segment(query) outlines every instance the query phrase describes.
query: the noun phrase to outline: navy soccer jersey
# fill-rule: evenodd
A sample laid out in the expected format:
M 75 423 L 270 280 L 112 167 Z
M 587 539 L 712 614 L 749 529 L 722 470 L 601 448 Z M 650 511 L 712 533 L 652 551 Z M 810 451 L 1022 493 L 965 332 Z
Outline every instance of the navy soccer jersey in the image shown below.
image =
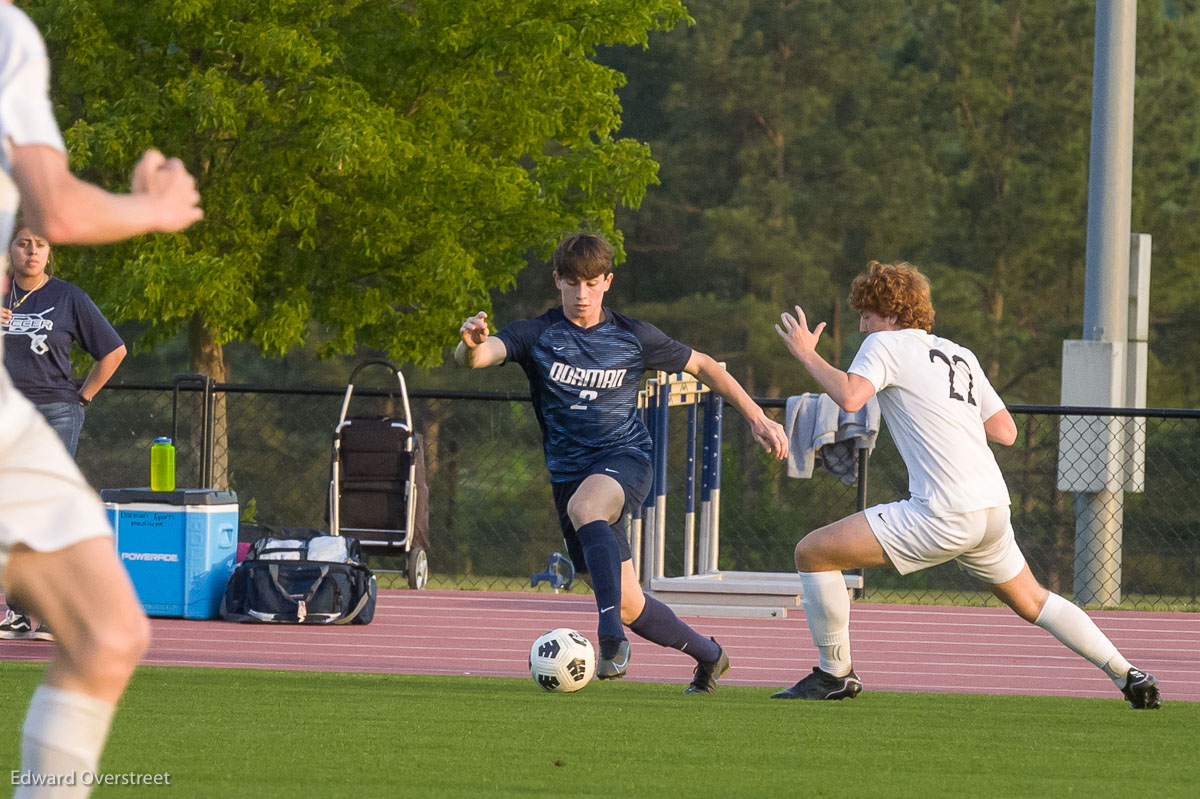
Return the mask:
M 533 404 L 542 433 L 545 458 L 553 483 L 575 479 L 601 457 L 623 452 L 650 458 L 651 437 L 637 414 L 637 396 L 642 375 L 647 370 L 681 371 L 691 356 L 691 348 L 668 337 L 652 324 L 629 318 L 605 308 L 603 322 L 586 330 L 567 320 L 560 306 L 534 319 L 513 322 L 495 334 L 505 343 L 508 361 L 520 364 L 529 379 Z

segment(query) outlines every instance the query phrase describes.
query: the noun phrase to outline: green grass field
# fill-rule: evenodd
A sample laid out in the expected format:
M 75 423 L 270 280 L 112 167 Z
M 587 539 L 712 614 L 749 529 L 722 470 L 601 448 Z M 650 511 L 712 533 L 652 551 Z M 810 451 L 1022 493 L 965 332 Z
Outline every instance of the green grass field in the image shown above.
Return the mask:
M 530 680 L 142 667 L 124 699 L 100 771 L 171 774 L 171 787 L 101 787 L 93 796 L 254 797 L 658 797 L 1134 797 L 1195 797 L 1200 786 L 1200 703 L 1168 703 L 1158 712 L 1132 712 L 1119 700 L 867 692 L 854 701 L 823 703 L 768 701 L 770 689 L 725 686 L 712 696 L 684 696 L 676 686 L 629 682 L 594 683 L 575 695 L 545 695 Z M 43 672 L 43 664 L 5 663 L 0 688 L 0 764 L 5 780 L 17 765 L 19 728 L 27 698 Z

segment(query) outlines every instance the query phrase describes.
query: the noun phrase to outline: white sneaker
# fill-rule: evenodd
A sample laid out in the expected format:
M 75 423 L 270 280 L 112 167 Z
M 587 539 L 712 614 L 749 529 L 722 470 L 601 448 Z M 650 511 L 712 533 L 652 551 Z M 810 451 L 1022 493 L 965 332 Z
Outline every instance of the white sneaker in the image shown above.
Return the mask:
M 4 619 L 0 624 L 0 639 L 9 640 L 28 640 L 34 637 L 33 629 L 29 617 L 9 609 Z

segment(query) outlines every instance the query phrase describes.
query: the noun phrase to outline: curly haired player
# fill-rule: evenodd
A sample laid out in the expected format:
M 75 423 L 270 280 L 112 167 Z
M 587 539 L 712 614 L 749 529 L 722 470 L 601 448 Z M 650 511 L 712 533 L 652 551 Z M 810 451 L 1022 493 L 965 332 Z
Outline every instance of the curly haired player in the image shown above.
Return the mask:
M 820 665 L 794 685 L 772 698 L 828 700 L 854 698 L 863 688 L 851 665 L 849 634 L 850 603 L 840 570 L 891 565 L 903 575 L 951 560 L 982 581 L 1020 617 L 1049 631 L 1062 643 L 1107 673 L 1134 709 L 1157 709 L 1161 702 L 1156 678 L 1133 667 L 1081 608 L 1042 587 L 1033 576 L 1015 540 L 1011 525 L 1008 490 L 988 443 L 1013 444 L 1017 431 L 1012 418 L 970 350 L 931 333 L 934 316 L 928 280 L 911 265 L 872 263 L 852 284 L 850 303 L 861 315 L 860 330 L 868 335 L 846 373 L 830 365 L 815 351 L 824 323 L 810 331 L 802 308 L 782 315 L 776 329 L 794 355 L 841 408 L 853 412 L 877 394 L 881 412 L 909 472 L 910 499 L 875 506 L 807 534 L 795 547 L 795 561 L 804 589 L 803 604 Z

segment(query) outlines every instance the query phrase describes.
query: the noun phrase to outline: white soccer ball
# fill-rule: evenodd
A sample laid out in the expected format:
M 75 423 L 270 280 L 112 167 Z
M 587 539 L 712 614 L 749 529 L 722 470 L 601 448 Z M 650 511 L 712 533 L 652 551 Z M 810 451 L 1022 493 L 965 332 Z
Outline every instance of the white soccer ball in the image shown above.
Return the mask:
M 565 628 L 557 628 L 540 636 L 532 645 L 529 660 L 530 672 L 535 682 L 548 692 L 570 693 L 580 690 L 591 680 L 595 673 L 596 659 L 594 648 L 588 639 L 576 630 Z

